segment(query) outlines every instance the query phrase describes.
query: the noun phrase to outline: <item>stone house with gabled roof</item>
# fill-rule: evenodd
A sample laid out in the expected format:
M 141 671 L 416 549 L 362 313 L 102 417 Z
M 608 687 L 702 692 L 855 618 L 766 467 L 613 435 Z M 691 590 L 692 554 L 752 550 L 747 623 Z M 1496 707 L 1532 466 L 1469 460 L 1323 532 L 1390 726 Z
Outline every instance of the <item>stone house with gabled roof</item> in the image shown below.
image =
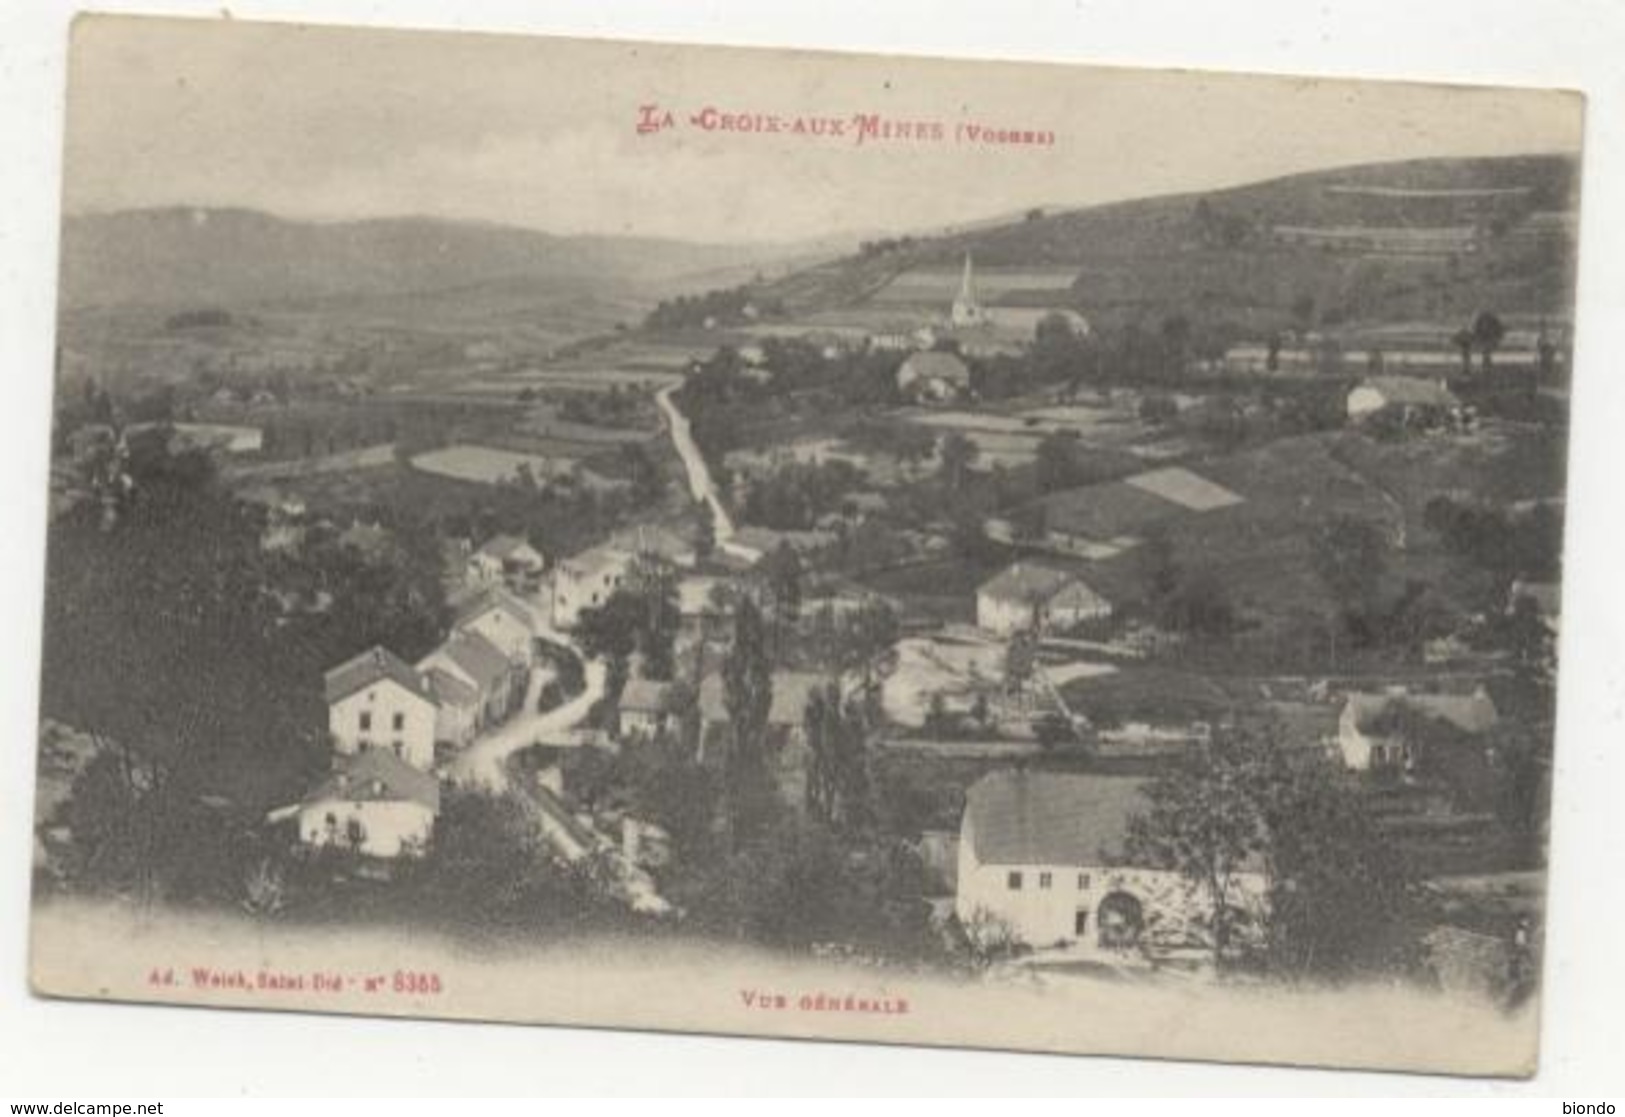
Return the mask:
M 955 915 L 970 930 L 988 923 L 1002 924 L 1017 942 L 1033 948 L 1064 946 L 1088 954 L 1201 945 L 1212 918 L 1212 902 L 1175 872 L 1139 864 L 1125 853 L 1132 816 L 1148 810 L 1144 780 L 1132 777 L 1019 769 L 989 772 L 967 790 L 957 856 Z M 1268 888 L 1260 865 L 1248 864 L 1232 877 L 1230 901 L 1257 925 Z
M 417 769 L 428 770 L 433 764 L 438 703 L 420 673 L 398 656 L 378 645 L 326 672 L 323 686 L 329 713 L 329 732 L 335 751 L 341 755 L 356 755 L 382 748 Z
M 1078 577 L 1058 568 L 1031 562 L 1017 562 L 978 587 L 976 605 L 978 627 L 1001 636 L 1011 636 L 1021 632 L 1071 628 L 1083 623 L 1109 618 L 1113 612 L 1111 603 L 1092 589 Z

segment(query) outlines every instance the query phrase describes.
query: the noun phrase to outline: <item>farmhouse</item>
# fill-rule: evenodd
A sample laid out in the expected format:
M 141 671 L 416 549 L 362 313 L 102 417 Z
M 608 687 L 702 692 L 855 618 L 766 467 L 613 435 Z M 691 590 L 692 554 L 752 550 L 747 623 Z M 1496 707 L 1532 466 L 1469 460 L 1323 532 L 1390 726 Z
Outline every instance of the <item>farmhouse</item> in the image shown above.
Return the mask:
M 483 707 L 479 689 L 441 667 L 431 666 L 424 673 L 425 684 L 436 702 L 435 743 L 461 749 L 470 744 L 483 723 Z
M 426 770 L 432 765 L 437 715 L 436 701 L 420 674 L 397 655 L 377 645 L 325 673 L 325 696 L 329 713 L 329 731 L 335 751 L 345 756 L 383 749 L 416 768 Z
M 990 772 L 968 788 L 959 839 L 955 913 L 963 925 L 973 929 L 992 920 L 1004 924 L 1018 941 L 1033 947 L 1070 946 L 1084 953 L 1107 953 L 1190 939 L 1212 915 L 1212 903 L 1176 873 L 1137 865 L 1123 852 L 1132 816 L 1147 809 L 1141 780 L 1129 777 L 1022 770 Z M 1244 912 L 1261 912 L 1266 887 L 1262 873 L 1250 866 L 1235 875 L 1230 903 Z
M 631 566 L 633 555 L 624 550 L 605 546 L 591 548 L 557 564 L 553 573 L 553 624 L 560 629 L 567 630 L 574 628 L 583 610 L 601 606 L 621 584 Z
M 470 555 L 468 566 L 469 581 L 480 583 L 495 582 L 505 577 L 523 580 L 538 577 L 543 571 L 545 564 L 544 556 L 522 538 L 510 535 L 496 535 Z
M 406 763 L 387 751 L 375 750 L 357 755 L 340 766 L 302 800 L 296 815 L 300 840 L 313 847 L 335 846 L 382 859 L 421 853 L 427 847 L 439 808 L 440 793 L 437 778 Z
M 970 388 L 970 373 L 963 361 L 955 354 L 943 351 L 914 352 L 900 366 L 897 373 L 897 386 L 900 393 L 921 401 L 944 401 L 954 399 L 968 392 Z
M 453 623 L 454 631 L 476 633 L 496 647 L 513 663 L 528 666 L 534 662 L 533 619 L 528 608 L 512 594 L 497 585 L 479 591 L 458 607 Z
M 1347 399 L 1347 413 L 1350 421 L 1358 423 L 1387 412 L 1397 412 L 1406 423 L 1441 423 L 1459 413 L 1461 406 L 1459 399 L 1441 381 L 1399 376 L 1379 376 L 1365 379 L 1351 389 Z
M 1405 772 L 1415 764 L 1414 744 L 1403 736 L 1403 716 L 1407 711 L 1424 719 L 1440 720 L 1467 734 L 1478 735 L 1494 727 L 1500 719 L 1489 694 L 1481 687 L 1470 694 L 1413 695 L 1406 693 L 1349 693 L 1338 721 L 1338 747 L 1346 767 L 1353 771 Z
M 977 626 L 1005 637 L 1020 632 L 1070 628 L 1085 622 L 1110 617 L 1112 605 L 1078 578 L 1064 571 L 1028 562 L 1018 562 L 981 585 L 976 592 Z
M 438 669 L 477 693 L 479 704 L 474 727 L 476 731 L 502 720 L 512 709 L 515 697 L 513 683 L 516 674 L 521 672 L 502 650 L 476 631 L 457 631 L 417 665 L 417 671 L 425 676 Z

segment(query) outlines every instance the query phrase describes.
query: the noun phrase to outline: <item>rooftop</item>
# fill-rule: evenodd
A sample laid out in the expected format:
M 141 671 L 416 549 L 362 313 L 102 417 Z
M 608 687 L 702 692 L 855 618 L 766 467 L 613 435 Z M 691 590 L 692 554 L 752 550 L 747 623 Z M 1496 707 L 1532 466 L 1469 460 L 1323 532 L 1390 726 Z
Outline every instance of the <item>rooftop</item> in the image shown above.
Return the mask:
M 1129 777 L 1029 771 L 1024 769 L 992 772 L 980 779 L 966 792 L 965 818 L 977 860 L 983 864 L 1026 865 L 1101 866 L 1126 863 L 1123 851 L 1131 816 L 1150 807 L 1142 794 L 1145 780 Z
M 1448 407 L 1456 405 L 1459 401 L 1453 393 L 1439 381 L 1418 377 L 1390 376 L 1369 377 L 1359 385 L 1379 392 L 1388 402 L 1416 406 L 1431 406 Z
M 1041 564 L 1029 562 L 1017 562 L 1004 570 L 978 587 L 978 593 L 1022 603 L 1047 602 L 1068 586 L 1080 583 L 1080 579 L 1065 571 Z
M 303 799 L 305 805 L 334 800 L 357 802 L 407 801 L 417 803 L 436 813 L 439 809 L 440 791 L 438 780 L 432 775 L 411 767 L 388 750 L 371 749 L 347 758 Z
M 479 633 L 470 631 L 459 631 L 441 644 L 431 656 L 443 654 L 473 679 L 482 691 L 493 689 L 512 668 L 509 660 L 500 649 Z
M 435 701 L 416 671 L 398 656 L 381 646 L 375 646 L 328 671 L 324 675 L 325 700 L 330 704 L 342 700 L 358 691 L 383 681 L 392 681 L 427 701 Z

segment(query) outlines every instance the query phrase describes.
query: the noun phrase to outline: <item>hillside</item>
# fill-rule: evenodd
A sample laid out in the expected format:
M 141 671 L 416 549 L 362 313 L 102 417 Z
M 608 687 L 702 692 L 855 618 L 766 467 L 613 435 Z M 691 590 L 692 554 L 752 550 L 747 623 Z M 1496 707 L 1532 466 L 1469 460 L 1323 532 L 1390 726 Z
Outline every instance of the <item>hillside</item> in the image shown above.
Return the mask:
M 920 273 L 942 268 L 944 291 L 965 252 L 973 254 L 979 269 L 1068 266 L 1078 270 L 1070 291 L 1047 303 L 1074 306 L 1096 321 L 1120 321 L 1179 313 L 1253 329 L 1282 325 L 1310 298 L 1322 323 L 1457 318 L 1487 305 L 1530 313 L 1565 313 L 1572 298 L 1573 212 L 1576 206 L 1577 164 L 1564 156 L 1427 160 L 1320 171 L 1210 192 L 1121 202 L 1070 211 L 1044 211 L 996 225 L 917 239 L 830 262 L 760 286 L 763 302 L 781 301 L 792 315 L 871 306 L 888 286 L 905 273 L 921 291 Z
M 250 210 L 171 208 L 68 217 L 64 224 L 61 258 L 61 306 L 66 310 L 94 306 L 168 306 L 296 303 L 339 296 L 364 298 L 433 291 L 460 292 L 465 301 L 485 287 L 504 298 L 521 289 L 540 299 L 575 294 L 649 295 L 704 284 L 741 281 L 805 253 L 797 246 L 704 245 L 645 238 L 584 236 L 566 237 L 499 225 L 416 218 L 327 223 L 292 221 Z

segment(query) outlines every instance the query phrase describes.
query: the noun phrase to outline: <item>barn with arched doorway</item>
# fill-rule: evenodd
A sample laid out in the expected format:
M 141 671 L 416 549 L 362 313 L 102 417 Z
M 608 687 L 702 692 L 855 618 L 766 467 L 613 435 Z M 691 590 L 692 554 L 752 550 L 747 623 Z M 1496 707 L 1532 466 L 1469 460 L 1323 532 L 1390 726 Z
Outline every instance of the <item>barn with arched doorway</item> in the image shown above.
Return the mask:
M 1133 863 L 1125 854 L 1130 818 L 1147 809 L 1142 778 L 1090 774 L 1008 770 L 988 774 L 968 788 L 958 850 L 955 912 L 966 925 L 993 919 L 1007 926 L 1015 939 L 1032 948 L 1064 947 L 1086 953 L 1141 952 L 1153 937 L 1179 927 L 1201 927 L 1212 916 L 1202 894 L 1175 873 Z M 1261 905 L 1265 887 L 1261 874 L 1247 873 L 1235 882 L 1245 907 Z

